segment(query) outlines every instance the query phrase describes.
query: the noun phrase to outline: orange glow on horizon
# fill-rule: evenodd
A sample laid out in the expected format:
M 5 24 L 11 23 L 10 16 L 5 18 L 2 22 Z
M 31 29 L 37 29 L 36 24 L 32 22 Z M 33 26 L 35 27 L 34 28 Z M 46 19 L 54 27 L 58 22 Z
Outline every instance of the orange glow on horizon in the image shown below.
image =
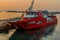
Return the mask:
M 32 0 L 0 0 L 0 10 L 26 10 L 30 5 Z M 34 8 L 35 10 L 38 9 L 42 9 L 55 10 L 60 10 L 60 1 L 59 3 L 60 0 L 35 0 L 34 4 Z M 39 7 L 38 8 L 38 6 L 39 6 Z

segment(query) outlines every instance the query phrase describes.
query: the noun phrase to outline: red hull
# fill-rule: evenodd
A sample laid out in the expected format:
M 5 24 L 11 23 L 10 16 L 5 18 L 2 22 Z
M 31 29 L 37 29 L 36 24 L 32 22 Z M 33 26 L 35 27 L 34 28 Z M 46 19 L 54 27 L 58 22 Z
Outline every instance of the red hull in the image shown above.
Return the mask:
M 46 33 L 46 29 L 47 29 L 52 26 L 53 28 L 55 24 L 56 26 L 57 22 L 57 18 L 54 16 L 52 16 L 52 21 L 43 23 L 44 24 L 37 24 L 39 25 L 36 24 L 32 25 L 34 24 L 27 25 L 29 26 L 25 28 L 24 26 L 23 29 L 25 29 L 27 34 L 32 34 L 30 35 L 35 34 L 41 34 L 41 36 Z
M 57 23 L 57 18 L 54 16 L 52 16 L 52 20 L 51 21 L 40 24 L 31 24 L 26 27 L 23 27 L 23 29 L 27 30 L 32 29 L 44 27 L 47 27 L 53 25 Z
M 27 34 L 35 34 L 39 32 L 42 34 L 44 34 L 45 33 L 47 28 L 56 24 L 57 24 L 57 20 L 56 16 L 51 16 L 52 20 L 48 22 L 45 22 L 41 24 L 31 24 L 27 26 L 26 26 L 25 22 L 24 24 L 20 22 L 22 21 L 13 22 L 9 22 L 10 24 L 16 27 L 17 25 L 19 29 L 19 27 L 20 27 L 25 30 Z

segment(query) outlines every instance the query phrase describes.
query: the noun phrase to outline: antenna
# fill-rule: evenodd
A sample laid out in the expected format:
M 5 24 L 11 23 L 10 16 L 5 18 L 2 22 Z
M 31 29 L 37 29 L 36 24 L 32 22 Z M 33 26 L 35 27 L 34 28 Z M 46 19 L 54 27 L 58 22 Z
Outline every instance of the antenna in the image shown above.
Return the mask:
M 40 0 L 38 2 L 38 10 L 40 10 Z
M 32 0 L 31 6 L 27 9 L 30 11 L 34 10 L 33 9 L 34 0 Z

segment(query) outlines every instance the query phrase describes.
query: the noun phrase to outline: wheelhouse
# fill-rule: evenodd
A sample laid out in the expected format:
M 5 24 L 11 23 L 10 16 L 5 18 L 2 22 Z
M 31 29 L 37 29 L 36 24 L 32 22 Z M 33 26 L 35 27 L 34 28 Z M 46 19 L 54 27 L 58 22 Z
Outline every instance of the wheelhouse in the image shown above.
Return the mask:
M 37 17 L 37 13 L 26 13 L 24 16 L 24 18 L 33 18 Z

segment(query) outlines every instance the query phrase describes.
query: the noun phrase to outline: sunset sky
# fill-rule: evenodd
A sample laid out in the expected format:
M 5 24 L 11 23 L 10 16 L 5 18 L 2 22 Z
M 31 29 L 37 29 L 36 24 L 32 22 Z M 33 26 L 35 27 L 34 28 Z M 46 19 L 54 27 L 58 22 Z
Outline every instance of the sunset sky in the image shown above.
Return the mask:
M 30 5 L 32 1 L 33 0 L 0 0 L 0 10 L 24 10 L 28 9 L 28 8 Z M 60 0 L 35 0 L 34 5 L 34 10 L 40 9 L 43 10 L 48 9 L 46 10 L 53 11 L 60 11 Z

